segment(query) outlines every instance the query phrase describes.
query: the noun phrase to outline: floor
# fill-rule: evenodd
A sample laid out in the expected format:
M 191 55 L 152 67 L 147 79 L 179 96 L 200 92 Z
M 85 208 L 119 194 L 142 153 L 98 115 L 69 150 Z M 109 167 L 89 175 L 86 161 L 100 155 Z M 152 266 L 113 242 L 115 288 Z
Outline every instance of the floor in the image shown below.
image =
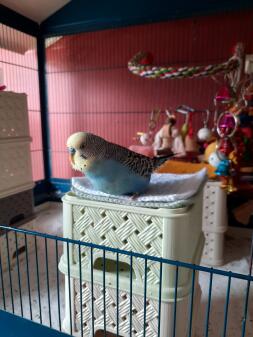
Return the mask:
M 63 310 L 64 296 L 64 278 L 58 271 L 57 264 L 62 252 L 62 243 L 58 244 L 58 257 L 56 260 L 56 251 L 55 242 L 51 240 L 47 240 L 48 272 L 45 264 L 46 258 L 45 238 L 37 238 L 38 275 L 36 268 L 36 259 L 34 239 L 32 236 L 27 236 L 27 242 L 29 253 L 28 263 L 29 279 L 28 279 L 26 259 L 25 253 L 20 254 L 19 259 L 20 279 L 18 275 L 17 263 L 15 257 L 13 260 L 13 265 L 11 269 L 11 280 L 7 265 L 4 274 L 4 278 L 6 305 L 8 312 L 14 312 L 27 318 L 31 318 L 36 321 L 59 330 L 64 312 Z M 39 232 L 62 236 L 62 216 L 60 203 L 52 203 L 37 209 L 35 221 L 33 221 L 34 227 Z M 57 275 L 59 276 L 59 301 L 60 312 L 58 308 Z M 10 290 L 10 284 L 13 284 L 13 297 Z M 2 298 L 0 294 L 0 309 L 3 305 Z M 29 229 L 30 223 L 21 227 Z M 22 238 L 22 234 L 18 234 L 18 238 Z M 12 240 L 9 232 L 9 242 Z M 30 297 L 28 290 L 30 284 Z M 50 294 L 48 297 L 48 288 Z M 20 280 L 20 289 L 19 286 L 19 278 Z M 12 296 L 13 298 L 13 306 L 12 303 Z
M 18 272 L 16 268 L 12 269 L 11 274 L 11 281 L 14 290 L 12 295 L 9 288 L 10 281 L 10 275 L 7 270 L 4 274 L 5 295 L 6 309 L 11 312 L 13 311 L 11 298 L 13 297 L 14 310 L 18 315 L 22 315 L 21 305 L 22 303 L 23 316 L 28 318 L 32 317 L 36 321 L 52 327 L 58 329 L 62 326 L 62 322 L 64 315 L 64 281 L 62 275 L 57 272 L 57 263 L 55 243 L 49 239 L 46 245 L 44 239 L 38 239 L 38 254 L 39 270 L 37 274 L 36 266 L 36 255 L 34 249 L 29 252 L 28 266 L 29 272 L 29 280 L 27 277 L 27 266 L 24 259 L 20 261 L 20 268 L 21 298 L 19 289 Z M 252 231 L 246 229 L 230 228 L 226 236 L 225 257 L 226 264 L 219 268 L 245 274 L 249 274 L 249 258 Z M 209 337 L 223 336 L 224 324 L 224 314 L 225 300 L 227 288 L 227 281 L 221 276 L 215 276 L 213 280 L 213 287 L 211 308 L 209 326 Z M 241 329 L 243 314 L 245 290 L 247 285 L 246 281 L 234 280 L 231 283 L 227 328 L 227 332 L 226 336 L 233 337 L 241 336 Z M 59 203 L 50 203 L 37 209 L 35 224 L 37 231 L 62 236 L 62 205 Z M 204 328 L 208 295 L 209 280 L 209 276 L 201 272 L 199 278 L 202 294 L 201 304 L 199 309 L 196 336 L 201 337 L 205 335 Z M 251 299 L 249 302 L 249 312 L 245 336 L 248 337 L 252 336 L 253 326 L 253 302 L 251 293 Z M 46 247 L 48 255 L 48 272 L 45 264 L 46 252 Z M 2 299 L 1 288 L 0 291 L 0 309 L 4 305 Z M 61 244 L 58 245 L 58 257 L 60 257 L 62 250 Z M 30 284 L 31 291 L 29 297 L 28 284 Z M 98 337 L 103 336 L 103 333 L 95 335 Z M 39 298 L 41 305 L 41 316 L 40 311 Z M 38 285 L 38 275 L 39 277 L 39 288 Z M 48 297 L 48 288 L 50 294 Z M 106 337 L 110 337 L 108 333 Z
M 235 228 L 230 228 L 226 234 L 225 239 L 225 264 L 218 268 L 243 274 L 249 274 L 249 259 L 251 244 L 252 230 Z M 232 279 L 230 293 L 228 317 L 227 332 L 226 336 L 232 337 L 241 336 L 241 330 L 245 301 L 245 297 L 247 282 L 243 280 Z M 225 300 L 227 292 L 228 279 L 221 276 L 216 276 L 213 280 L 213 286 L 211 312 L 209 328 L 209 336 L 222 336 L 224 325 L 224 316 Z M 198 329 L 198 336 L 203 336 L 203 324 L 201 324 L 201 320 L 205 319 L 205 315 L 208 295 L 209 278 L 204 273 L 200 273 L 200 284 L 202 291 L 201 312 L 201 316 Z M 251 284 L 248 317 L 245 336 L 252 336 L 253 326 L 253 305 L 252 301 L 253 291 Z M 216 334 L 218 330 L 220 334 Z

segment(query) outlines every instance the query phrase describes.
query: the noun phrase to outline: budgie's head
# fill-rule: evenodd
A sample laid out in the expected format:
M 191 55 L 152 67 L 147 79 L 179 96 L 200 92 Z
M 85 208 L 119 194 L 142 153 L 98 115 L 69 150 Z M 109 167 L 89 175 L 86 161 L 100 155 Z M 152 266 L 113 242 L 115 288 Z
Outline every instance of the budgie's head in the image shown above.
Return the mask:
M 90 133 L 84 132 L 78 132 L 73 134 L 68 138 L 67 143 L 67 147 L 69 152 L 70 162 L 73 169 L 80 171 L 84 173 L 88 170 L 93 161 L 101 155 L 101 151 L 103 148 L 103 144 L 104 140 L 97 136 Z

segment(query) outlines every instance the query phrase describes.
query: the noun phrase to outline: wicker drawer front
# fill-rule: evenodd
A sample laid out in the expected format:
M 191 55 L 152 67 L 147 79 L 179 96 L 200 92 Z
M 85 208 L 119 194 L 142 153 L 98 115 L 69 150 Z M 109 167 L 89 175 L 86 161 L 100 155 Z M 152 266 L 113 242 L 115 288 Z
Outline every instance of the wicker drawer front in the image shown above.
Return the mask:
M 117 310 L 117 289 L 106 287 L 105 301 L 106 323 L 106 331 L 117 334 L 117 312 L 118 310 L 119 335 L 123 337 L 128 337 L 130 334 L 130 292 L 119 290 L 119 295 L 118 300 L 119 306 Z M 90 282 L 82 282 L 82 306 L 83 334 L 88 337 L 92 336 L 92 305 L 91 301 L 92 295 L 92 288 Z M 144 335 L 144 300 L 143 296 L 132 294 L 132 337 L 140 337 Z M 145 333 L 146 337 L 157 337 L 158 333 L 159 305 L 158 301 L 151 299 L 147 297 L 146 304 L 146 316 Z M 94 310 L 94 331 L 104 330 L 104 294 L 102 286 L 94 283 L 93 288 L 94 302 L 93 300 Z M 161 307 L 161 316 L 160 337 L 165 337 L 172 336 L 173 329 L 174 307 L 174 302 L 162 302 Z M 176 337 L 186 337 L 188 325 L 188 314 L 190 295 L 177 302 L 177 314 Z M 80 285 L 79 280 L 74 280 L 75 306 L 75 327 L 78 332 L 81 328 L 80 299 Z M 198 307 L 200 303 L 201 292 L 199 286 L 196 287 L 194 302 L 194 322 L 196 322 Z M 191 335 L 194 336 L 194 327 Z
M 86 207 L 82 207 L 74 205 L 73 210 L 74 223 L 73 224 L 73 234 L 75 239 L 120 249 L 138 252 L 149 255 L 158 256 L 162 256 L 163 224 L 163 219 L 158 217 L 110 210 L 106 209 Z M 159 283 L 159 266 L 151 261 L 149 261 L 148 270 L 148 280 L 152 280 L 153 283 Z M 144 276 L 144 265 L 143 260 L 135 259 L 134 264 L 135 273 L 142 279 Z M 89 268 L 90 258 L 90 249 L 82 247 L 82 265 L 87 269 Z M 103 253 L 94 249 L 94 261 Z M 78 261 L 78 251 L 76 246 L 74 252 L 74 261 Z M 115 260 L 116 256 L 110 253 L 110 258 Z

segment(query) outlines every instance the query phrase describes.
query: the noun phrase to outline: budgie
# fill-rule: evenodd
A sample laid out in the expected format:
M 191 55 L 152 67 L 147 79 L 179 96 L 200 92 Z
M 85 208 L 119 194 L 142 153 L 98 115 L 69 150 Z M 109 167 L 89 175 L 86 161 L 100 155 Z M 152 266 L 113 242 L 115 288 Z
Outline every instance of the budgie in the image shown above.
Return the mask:
M 116 195 L 139 195 L 147 190 L 150 180 L 152 172 L 164 162 L 169 156 L 161 158 L 150 158 L 132 151 L 117 144 L 111 143 L 96 135 L 85 132 L 78 132 L 71 135 L 67 141 L 67 147 L 69 152 L 71 165 L 74 169 L 82 172 L 88 179 L 91 183 L 94 189 L 106 193 Z

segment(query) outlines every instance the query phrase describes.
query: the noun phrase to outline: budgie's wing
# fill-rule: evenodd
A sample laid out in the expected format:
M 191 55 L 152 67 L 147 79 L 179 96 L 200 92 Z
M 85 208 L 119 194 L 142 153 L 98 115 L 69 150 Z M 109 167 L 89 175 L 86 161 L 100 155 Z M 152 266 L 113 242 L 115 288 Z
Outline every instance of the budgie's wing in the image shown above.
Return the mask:
M 108 143 L 108 147 L 106 153 L 108 155 L 106 155 L 108 159 L 114 159 L 126 166 L 133 172 L 143 177 L 149 177 L 152 172 L 154 169 L 154 164 L 153 159 L 150 158 L 140 154 L 134 152 L 118 145 L 110 143 Z

